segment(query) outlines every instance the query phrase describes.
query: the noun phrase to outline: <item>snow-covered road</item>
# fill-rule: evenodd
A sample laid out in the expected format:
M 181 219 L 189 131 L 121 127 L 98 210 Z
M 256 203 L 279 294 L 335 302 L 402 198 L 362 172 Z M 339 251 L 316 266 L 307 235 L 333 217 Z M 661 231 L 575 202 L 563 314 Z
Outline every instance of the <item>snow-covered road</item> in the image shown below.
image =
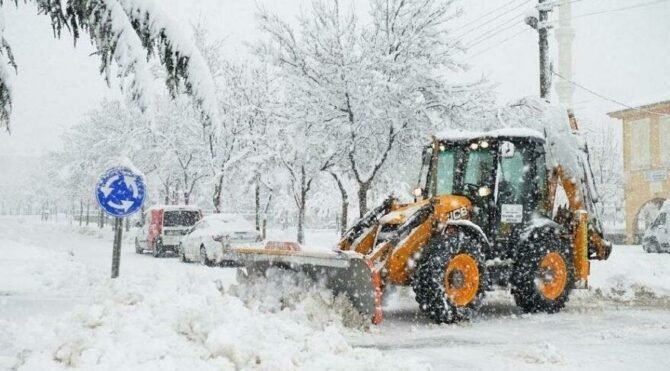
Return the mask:
M 436 326 L 419 314 L 409 291 L 400 289 L 387 298 L 383 325 L 366 329 L 345 327 L 342 314 L 333 308 L 333 299 L 320 291 L 308 296 L 298 288 L 294 302 L 281 301 L 273 295 L 274 288 L 249 295 L 230 288 L 235 282 L 235 269 L 206 267 L 135 254 L 130 238 L 122 251 L 120 280 L 109 281 L 111 261 L 111 232 L 43 222 L 30 218 L 0 218 L 0 369 L 40 370 L 55 369 L 154 369 L 158 370 L 223 369 L 526 369 L 545 369 L 670 370 L 670 358 L 666 353 L 670 346 L 670 255 L 646 254 L 638 247 L 617 247 L 609 261 L 592 263 L 591 290 L 576 291 L 565 311 L 554 315 L 522 315 L 506 293 L 491 294 L 479 316 L 468 323 Z

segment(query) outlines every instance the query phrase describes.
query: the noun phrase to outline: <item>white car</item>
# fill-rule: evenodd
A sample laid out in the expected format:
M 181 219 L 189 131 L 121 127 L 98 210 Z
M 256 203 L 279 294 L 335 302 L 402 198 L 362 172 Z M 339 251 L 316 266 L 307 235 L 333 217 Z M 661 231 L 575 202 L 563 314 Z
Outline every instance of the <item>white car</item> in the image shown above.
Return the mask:
M 262 238 L 260 233 L 255 229 L 254 225 L 246 220 L 240 214 L 213 214 L 205 217 L 193 226 L 182 239 L 179 250 L 183 262 L 198 262 L 208 265 L 227 263 L 226 256 L 234 246 L 250 246 L 257 247 L 262 245 Z
M 645 231 L 642 244 L 645 251 L 651 253 L 670 252 L 670 201 L 666 201 L 655 219 L 646 231 Z

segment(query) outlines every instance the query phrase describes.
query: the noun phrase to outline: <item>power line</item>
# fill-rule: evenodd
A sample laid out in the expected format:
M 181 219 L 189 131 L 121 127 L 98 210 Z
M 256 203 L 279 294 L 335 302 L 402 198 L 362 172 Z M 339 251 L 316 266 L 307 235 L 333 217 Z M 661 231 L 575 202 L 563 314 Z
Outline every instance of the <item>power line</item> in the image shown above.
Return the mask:
M 512 23 L 505 27 L 497 30 L 494 30 L 495 32 L 486 35 L 491 35 L 487 37 L 474 39 L 470 44 L 465 47 L 468 48 L 468 49 L 480 44 L 510 29 L 520 25 L 524 25 L 525 27 L 525 24 L 521 23 Z M 529 28 L 525 28 L 523 29 L 527 29 Z
M 590 16 L 618 12 L 633 9 L 650 6 L 670 1 L 670 0 L 659 0 L 651 2 L 642 3 L 630 6 L 612 9 L 582 14 L 577 15 L 570 18 L 572 20 Z M 550 22 L 553 23 L 557 23 L 558 20 Z M 580 0 L 574 0 L 577 1 L 582 1 Z
M 653 2 L 643 3 L 631 6 L 619 8 L 596 12 L 589 13 L 576 16 L 572 18 L 578 18 L 595 15 L 608 13 L 622 11 L 632 9 L 649 6 L 665 2 L 667 2 L 670 0 L 658 0 Z
M 661 116 L 670 117 L 670 115 L 664 113 L 652 111 L 632 106 L 621 102 L 612 98 L 610 98 L 594 91 L 584 86 L 564 77 L 556 72 L 552 71 L 551 73 L 556 76 L 563 80 L 568 82 L 574 86 L 579 88 L 595 96 L 607 101 L 614 103 L 632 110 L 648 113 Z
M 482 32 L 478 34 L 474 34 L 472 38 L 470 38 L 471 34 L 467 34 L 457 40 L 458 42 L 464 41 L 469 38 L 468 43 L 472 43 L 481 40 L 482 38 L 486 39 L 490 35 L 500 31 L 503 29 L 507 29 L 509 25 L 517 22 L 522 23 L 522 17 L 525 12 L 520 12 L 505 20 L 487 29 L 481 30 Z M 489 22 L 481 26 L 487 26 L 490 22 Z
M 512 8 L 481 24 L 479 24 L 477 28 L 470 31 L 466 32 L 455 38 L 456 42 L 462 42 L 467 39 L 472 38 L 467 42 L 470 43 L 497 31 L 510 23 L 519 19 L 526 12 L 523 11 L 514 15 L 510 18 L 505 19 L 501 22 L 495 22 L 499 19 L 517 9 L 528 4 L 529 0 L 525 0 L 525 1 Z M 491 25 L 493 28 L 486 28 Z
M 522 18 L 520 23 L 516 23 L 526 12 L 521 12 L 513 17 L 508 19 L 502 23 L 472 39 L 466 47 L 468 49 L 472 47 L 480 44 L 494 37 L 507 30 L 512 28 L 518 24 L 525 24 Z M 585 0 L 572 0 L 567 3 L 570 4 L 583 1 Z M 462 41 L 464 37 L 463 37 L 455 41 Z M 562 4 L 558 4 L 559 7 Z
M 492 46 L 491 46 L 480 51 L 470 56 L 472 58 L 473 58 L 480 55 L 485 53 L 503 44 L 512 39 L 517 37 L 523 33 L 532 30 L 529 28 L 524 28 L 518 32 L 500 41 Z
M 484 20 L 487 16 L 492 14 L 496 12 L 517 1 L 518 0 L 512 0 L 491 11 L 490 11 L 476 19 L 462 26 L 460 30 L 461 31 L 465 30 L 465 32 L 459 34 L 454 38 L 461 39 L 468 35 L 471 31 L 494 21 L 514 10 L 515 10 L 531 1 L 529 0 L 524 0 L 513 8 L 509 9 L 506 11 L 489 20 Z M 469 28 L 467 27 L 473 25 L 475 25 L 474 29 L 471 27 Z
M 461 26 L 461 29 L 467 29 L 468 26 L 472 25 L 481 21 L 488 16 L 500 10 L 513 3 L 518 0 L 511 0 L 506 3 L 480 16 L 480 17 L 473 20 Z M 526 1 L 528 0 L 523 0 Z

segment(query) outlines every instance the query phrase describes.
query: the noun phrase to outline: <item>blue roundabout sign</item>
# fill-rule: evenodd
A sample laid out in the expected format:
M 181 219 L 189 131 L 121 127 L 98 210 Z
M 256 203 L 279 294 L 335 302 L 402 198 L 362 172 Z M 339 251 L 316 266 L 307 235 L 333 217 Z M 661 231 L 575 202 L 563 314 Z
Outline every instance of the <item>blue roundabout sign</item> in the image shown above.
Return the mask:
M 101 208 L 108 214 L 114 217 L 121 218 L 132 215 L 140 209 L 145 199 L 145 183 L 142 175 L 134 172 L 129 167 L 115 167 L 108 170 L 101 176 L 96 188 L 96 198 Z

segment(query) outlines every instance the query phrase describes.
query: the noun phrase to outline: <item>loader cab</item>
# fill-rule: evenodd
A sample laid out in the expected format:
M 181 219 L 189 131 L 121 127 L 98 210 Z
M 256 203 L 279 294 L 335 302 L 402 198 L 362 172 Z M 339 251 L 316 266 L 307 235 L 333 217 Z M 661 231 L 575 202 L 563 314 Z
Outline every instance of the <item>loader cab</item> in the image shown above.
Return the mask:
M 490 241 L 499 241 L 505 245 L 507 241 L 516 239 L 535 214 L 548 216 L 547 203 L 548 194 L 547 177 L 547 169 L 544 148 L 544 140 L 541 134 L 533 131 L 498 130 L 484 133 L 459 133 L 455 135 L 437 136 L 433 144 L 424 153 L 431 153 L 429 169 L 426 173 L 425 187 L 427 196 L 459 195 L 468 197 L 473 204 L 472 221 L 480 226 Z

